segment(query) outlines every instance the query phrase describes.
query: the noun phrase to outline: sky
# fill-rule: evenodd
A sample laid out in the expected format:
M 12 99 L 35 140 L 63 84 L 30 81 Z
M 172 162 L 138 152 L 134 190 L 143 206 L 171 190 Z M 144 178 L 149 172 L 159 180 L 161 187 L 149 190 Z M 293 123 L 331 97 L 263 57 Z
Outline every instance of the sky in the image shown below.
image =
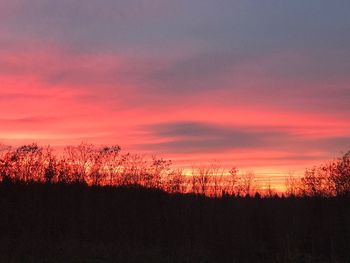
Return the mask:
M 126 151 L 159 156 L 170 159 L 177 165 L 183 167 L 215 161 L 224 166 L 236 166 L 241 169 L 254 170 L 257 174 L 276 177 L 292 173 L 301 174 L 304 169 L 341 155 L 350 149 L 350 2 L 346 0 L 295 0 L 291 1 L 259 0 L 87 0 L 0 0 L 0 143 L 18 145 L 33 142 L 60 147 L 85 141 L 96 144 L 118 144 Z

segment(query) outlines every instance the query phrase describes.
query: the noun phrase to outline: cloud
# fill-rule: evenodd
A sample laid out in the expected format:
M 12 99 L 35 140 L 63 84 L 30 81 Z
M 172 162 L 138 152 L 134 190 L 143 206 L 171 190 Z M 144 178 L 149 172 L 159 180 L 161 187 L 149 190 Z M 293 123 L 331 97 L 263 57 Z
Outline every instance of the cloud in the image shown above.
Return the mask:
M 143 127 L 156 138 L 160 139 L 161 142 L 140 145 L 145 148 L 160 152 L 179 153 L 216 152 L 225 151 L 231 151 L 237 149 L 249 149 L 254 150 L 259 149 L 268 151 L 275 150 L 279 150 L 295 152 L 299 152 L 300 159 L 305 160 L 303 151 L 313 152 L 318 151 L 327 152 L 333 152 L 337 149 L 346 149 L 350 148 L 350 134 L 347 136 L 325 136 L 317 138 L 299 134 L 283 127 L 248 127 L 223 125 L 210 123 L 190 122 L 174 122 L 170 123 L 163 123 Z
M 288 132 L 272 129 L 233 127 L 221 125 L 195 122 L 175 122 L 173 123 L 159 124 L 145 127 L 146 131 L 148 129 L 156 136 L 167 140 L 167 141 L 160 143 L 146 145 L 146 148 L 150 148 L 161 151 L 178 152 L 186 152 L 217 151 L 241 148 L 248 148 L 267 147 L 271 144 L 270 140 L 280 140 L 280 139 L 288 136 Z

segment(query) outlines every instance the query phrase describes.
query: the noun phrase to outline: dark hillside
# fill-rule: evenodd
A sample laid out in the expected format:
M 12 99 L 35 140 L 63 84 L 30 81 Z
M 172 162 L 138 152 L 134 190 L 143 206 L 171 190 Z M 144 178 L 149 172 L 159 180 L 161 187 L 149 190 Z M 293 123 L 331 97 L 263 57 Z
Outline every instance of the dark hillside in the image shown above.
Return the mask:
M 196 195 L 170 194 L 161 191 L 136 187 L 90 187 L 83 184 L 54 184 L 1 182 L 0 187 L 0 254 L 1 262 L 350 262 L 350 199 L 345 197 L 331 198 L 258 198 L 225 197 L 219 198 L 212 198 Z

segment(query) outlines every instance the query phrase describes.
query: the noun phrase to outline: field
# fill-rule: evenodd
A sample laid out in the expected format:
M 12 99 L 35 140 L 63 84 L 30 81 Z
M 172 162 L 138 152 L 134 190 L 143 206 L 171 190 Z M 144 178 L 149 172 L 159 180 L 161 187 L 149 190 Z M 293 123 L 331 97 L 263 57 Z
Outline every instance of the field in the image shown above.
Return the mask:
M 4 180 L 0 185 L 0 262 L 277 262 L 350 262 L 350 199 L 346 197 L 277 197 L 263 198 L 259 196 L 251 197 L 239 197 L 225 196 L 218 198 L 211 198 L 196 194 L 172 194 L 156 189 L 146 189 L 138 186 L 118 187 L 87 186 L 81 183 L 68 184 L 62 183 L 23 183 Z

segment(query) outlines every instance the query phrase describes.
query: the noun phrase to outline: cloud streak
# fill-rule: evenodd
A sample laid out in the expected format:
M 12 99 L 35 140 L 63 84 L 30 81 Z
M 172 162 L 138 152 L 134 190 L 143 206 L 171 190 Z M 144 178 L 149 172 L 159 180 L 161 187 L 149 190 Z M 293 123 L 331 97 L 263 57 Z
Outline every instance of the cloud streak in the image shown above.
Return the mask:
M 252 127 L 226 126 L 214 124 L 193 122 L 176 122 L 172 123 L 166 123 L 147 126 L 143 129 L 147 129 L 157 138 L 162 138 L 162 142 L 143 145 L 143 147 L 148 148 L 154 151 L 159 151 L 173 153 L 226 152 L 238 149 L 259 149 L 268 151 L 275 150 L 287 150 L 303 152 L 304 151 L 332 151 L 343 148 L 344 149 L 350 148 L 350 135 L 346 136 L 324 136 L 317 138 L 296 133 L 284 127 Z

